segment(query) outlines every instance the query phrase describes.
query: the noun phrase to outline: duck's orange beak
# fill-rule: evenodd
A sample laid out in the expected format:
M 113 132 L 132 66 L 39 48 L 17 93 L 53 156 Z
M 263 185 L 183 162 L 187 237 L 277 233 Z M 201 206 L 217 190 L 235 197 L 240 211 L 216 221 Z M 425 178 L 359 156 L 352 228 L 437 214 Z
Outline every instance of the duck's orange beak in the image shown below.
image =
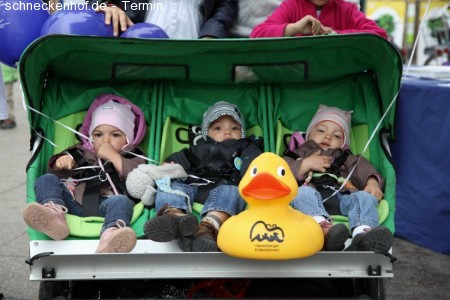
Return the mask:
M 245 186 L 242 190 L 243 195 L 252 197 L 256 199 L 265 200 L 280 198 L 288 195 L 291 193 L 291 189 L 287 185 L 280 181 L 275 178 L 274 176 L 267 172 L 261 172 L 254 177 L 247 186 Z

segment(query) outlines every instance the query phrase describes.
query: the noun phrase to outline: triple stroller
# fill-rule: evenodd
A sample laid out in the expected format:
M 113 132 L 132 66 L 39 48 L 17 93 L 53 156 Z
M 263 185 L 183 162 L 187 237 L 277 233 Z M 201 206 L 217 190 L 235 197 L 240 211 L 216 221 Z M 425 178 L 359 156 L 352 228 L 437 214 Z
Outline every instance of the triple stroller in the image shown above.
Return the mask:
M 380 224 L 395 232 L 395 172 L 390 154 L 388 140 L 394 138 L 395 105 L 391 105 L 399 90 L 402 72 L 402 60 L 395 48 L 385 39 L 369 34 L 353 34 L 302 38 L 202 40 L 145 40 L 53 35 L 40 38 L 28 47 L 20 60 L 20 73 L 29 119 L 32 155 L 27 167 L 27 203 L 36 201 L 33 186 L 36 178 L 45 173 L 49 157 L 77 142 L 76 137 L 67 127 L 77 130 L 90 104 L 100 94 L 111 93 L 125 97 L 141 108 L 145 116 L 147 133 L 141 145 L 150 159 L 161 162 L 170 154 L 188 146 L 198 133 L 203 111 L 221 99 L 238 105 L 246 121 L 246 133 L 263 137 L 265 151 L 282 155 L 293 132 L 305 129 L 320 103 L 353 111 L 351 135 L 351 151 L 356 154 L 361 154 L 375 166 L 386 180 L 385 197 L 378 208 Z M 52 299 L 59 296 L 69 299 L 106 298 L 142 298 L 159 286 L 192 284 L 200 280 L 246 280 L 261 286 L 280 281 L 296 286 L 305 280 L 328 281 L 334 286 L 346 286 L 345 290 L 330 287 L 328 297 L 354 297 L 368 295 L 375 299 L 382 298 L 382 280 L 393 277 L 393 265 L 390 257 L 370 252 L 320 252 L 308 258 L 289 260 L 256 260 L 235 258 L 222 253 L 185 253 L 180 250 L 176 242 L 158 243 L 144 238 L 143 224 L 156 214 L 155 209 L 140 203 L 135 207 L 131 226 L 138 237 L 137 245 L 130 254 L 94 254 L 103 218 L 66 215 L 71 235 L 64 241 L 53 241 L 42 233 L 29 229 L 30 243 L 30 280 L 40 281 L 39 299 Z M 335 221 L 346 223 L 345 216 L 333 216 Z M 309 296 L 292 292 L 291 298 Z M 256 293 L 248 292 L 247 297 L 258 297 Z M 198 213 L 200 208 L 195 204 L 192 209 Z M 362 152 L 370 139 L 366 152 Z M 273 297 L 281 298 L 282 292 Z

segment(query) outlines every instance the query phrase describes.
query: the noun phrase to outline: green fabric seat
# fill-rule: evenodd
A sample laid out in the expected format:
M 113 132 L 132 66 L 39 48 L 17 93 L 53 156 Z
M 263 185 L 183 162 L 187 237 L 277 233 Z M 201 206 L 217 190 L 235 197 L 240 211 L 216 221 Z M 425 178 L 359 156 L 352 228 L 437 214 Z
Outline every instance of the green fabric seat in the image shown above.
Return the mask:
M 226 101 L 238 106 L 245 120 L 246 134 L 265 137 L 271 135 L 268 128 L 266 114 L 267 109 L 265 101 L 261 101 L 261 91 L 257 86 L 245 85 L 211 85 L 205 92 L 205 85 L 192 82 L 187 82 L 179 81 L 168 84 L 166 90 L 161 106 L 163 107 L 161 113 L 164 123 L 161 137 L 160 150 L 160 160 L 163 161 L 167 156 L 184 148 L 189 146 L 187 131 L 190 124 L 200 126 L 202 122 L 203 113 L 211 106 L 218 101 Z M 264 145 L 266 151 L 270 150 L 265 138 Z M 177 140 L 177 131 L 180 133 Z

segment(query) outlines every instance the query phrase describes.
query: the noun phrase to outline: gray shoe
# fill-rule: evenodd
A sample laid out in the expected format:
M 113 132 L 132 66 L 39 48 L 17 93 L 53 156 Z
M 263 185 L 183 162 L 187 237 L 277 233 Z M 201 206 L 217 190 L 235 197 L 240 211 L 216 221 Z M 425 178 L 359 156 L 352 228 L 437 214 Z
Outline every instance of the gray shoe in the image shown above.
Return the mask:
M 197 232 L 191 237 L 179 238 L 178 242 L 180 249 L 185 252 L 218 252 L 220 251 L 217 246 L 217 236 L 218 232 L 213 225 L 206 221 L 202 221 L 198 227 Z
M 147 221 L 144 225 L 144 233 L 147 238 L 159 242 L 168 242 L 181 237 L 185 237 L 192 236 L 197 230 L 198 225 L 197 218 L 193 215 L 180 214 L 178 210 L 169 208 L 160 213 L 155 217 Z
M 320 223 L 322 229 L 324 233 L 324 243 L 323 250 L 328 251 L 340 251 L 344 250 L 346 240 L 350 237 L 350 233 L 348 229 L 344 224 L 340 223 L 333 225 L 330 221 L 326 220 Z
M 389 229 L 380 226 L 375 228 L 369 229 L 359 234 L 354 237 L 351 244 L 347 249 L 349 251 L 372 251 L 381 254 L 385 254 L 389 251 L 392 246 L 393 242 L 393 236 Z

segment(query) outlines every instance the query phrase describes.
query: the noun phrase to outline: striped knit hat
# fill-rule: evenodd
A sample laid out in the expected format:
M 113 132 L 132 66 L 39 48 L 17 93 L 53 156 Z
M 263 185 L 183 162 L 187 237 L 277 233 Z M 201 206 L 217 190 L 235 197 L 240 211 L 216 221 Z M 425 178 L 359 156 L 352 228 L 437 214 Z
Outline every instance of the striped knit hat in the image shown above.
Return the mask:
M 201 128 L 203 137 L 205 140 L 208 134 L 208 130 L 211 124 L 218 119 L 223 116 L 231 116 L 237 123 L 241 125 L 241 130 L 242 138 L 245 138 L 245 125 L 244 120 L 240 111 L 236 106 L 227 102 L 223 101 L 219 101 L 212 106 L 204 113 Z
M 316 113 L 313 117 L 307 129 L 305 137 L 307 141 L 312 128 L 321 122 L 326 121 L 331 121 L 337 124 L 342 130 L 344 134 L 344 143 L 341 148 L 345 146 L 345 145 L 350 146 L 350 133 L 351 119 L 351 115 L 353 111 L 345 111 L 335 107 L 329 107 L 325 105 L 319 105 L 318 111 Z

